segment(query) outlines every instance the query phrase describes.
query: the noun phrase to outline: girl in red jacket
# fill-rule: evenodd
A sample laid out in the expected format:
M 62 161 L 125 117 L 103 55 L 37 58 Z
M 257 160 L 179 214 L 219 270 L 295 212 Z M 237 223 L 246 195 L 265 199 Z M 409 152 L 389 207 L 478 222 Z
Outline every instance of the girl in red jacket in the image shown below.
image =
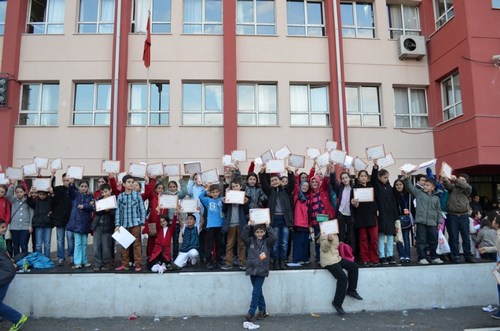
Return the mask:
M 177 213 L 173 218 L 173 220 L 169 220 L 168 215 L 162 214 L 160 217 L 160 221 L 161 227 L 157 234 L 156 239 L 151 255 L 148 260 L 148 268 L 150 269 L 156 264 L 160 265 L 163 269 L 163 271 L 166 270 L 167 265 L 171 263 L 171 243 L 177 220 Z
M 142 196 L 144 201 L 148 200 L 149 202 L 148 208 L 150 211 L 148 217 L 146 221 L 145 226 L 143 233 L 148 234 L 148 238 L 146 250 L 146 256 L 150 258 L 152 253 L 154 246 L 155 248 L 156 234 L 161 230 L 160 219 L 159 201 L 159 197 L 164 191 L 164 184 L 161 182 L 156 183 L 156 179 L 152 178 L 149 182 L 145 187 L 145 191 Z M 156 224 L 156 232 L 152 231 L 149 224 Z
M 310 223 L 311 205 L 310 200 L 308 196 L 310 187 L 309 182 L 306 180 L 296 184 L 294 191 L 294 231 L 293 246 L 292 263 L 309 263 L 309 239 L 310 231 L 312 231 L 312 224 Z

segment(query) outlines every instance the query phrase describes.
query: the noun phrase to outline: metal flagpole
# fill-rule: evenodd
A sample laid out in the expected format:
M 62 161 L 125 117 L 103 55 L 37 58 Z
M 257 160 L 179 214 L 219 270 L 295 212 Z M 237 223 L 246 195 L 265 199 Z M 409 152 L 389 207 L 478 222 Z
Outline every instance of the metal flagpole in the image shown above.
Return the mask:
M 147 91 L 146 118 L 146 131 L 145 129 L 146 135 L 146 160 L 144 161 L 148 162 L 149 140 L 148 130 L 149 126 L 150 114 L 150 78 L 149 73 L 150 75 L 150 70 L 148 66 L 147 71 L 147 83 L 146 81 L 147 87 Z

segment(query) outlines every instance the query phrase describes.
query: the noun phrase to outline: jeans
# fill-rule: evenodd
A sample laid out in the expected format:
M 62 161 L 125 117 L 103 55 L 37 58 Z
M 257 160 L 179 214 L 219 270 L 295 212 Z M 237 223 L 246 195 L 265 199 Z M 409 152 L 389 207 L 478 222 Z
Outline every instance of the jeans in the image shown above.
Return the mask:
M 112 243 L 112 233 L 107 233 L 102 231 L 103 227 L 101 226 L 97 226 L 93 234 L 94 242 L 93 242 L 95 266 L 100 267 L 103 265 L 111 265 L 112 259 L 112 252 L 113 248 Z
M 13 323 L 17 323 L 21 318 L 22 316 L 20 313 L 9 306 L 3 303 L 3 301 L 7 293 L 8 288 L 10 284 L 10 282 L 0 286 L 0 317 L 4 317 L 3 318 L 8 320 Z
M 426 249 L 430 250 L 430 256 L 432 260 L 437 258 L 436 249 L 438 241 L 438 235 L 436 231 L 436 226 L 429 226 L 422 224 L 418 223 L 416 226 L 416 232 L 417 248 L 418 260 L 426 259 Z
M 379 233 L 378 242 L 378 250 L 379 258 L 384 258 L 393 257 L 394 240 L 394 236 L 390 235 L 387 235 L 383 233 Z M 385 249 L 385 238 L 387 238 L 387 244 L 386 242 L 387 247 Z
M 87 256 L 87 242 L 88 234 L 74 233 L 75 246 L 74 255 L 74 264 L 77 265 L 84 265 L 88 263 Z
M 309 228 L 301 228 L 298 230 L 296 226 L 294 233 L 292 261 L 293 263 L 304 262 L 309 261 L 308 252 L 310 247 L 309 234 Z
M 21 253 L 28 253 L 28 247 L 29 237 L 30 235 L 28 230 L 11 230 L 13 247 L 13 252 L 12 256 L 15 256 Z
M 57 258 L 61 260 L 65 260 L 65 227 L 56 227 L 57 247 Z
M 75 245 L 74 241 L 74 237 L 73 232 L 67 231 L 66 230 L 66 235 L 68 250 L 68 257 L 71 259 L 74 255 L 74 245 Z
M 358 277 L 358 268 L 356 263 L 350 261 L 345 259 L 341 259 L 339 263 L 332 264 L 325 267 L 334 277 L 337 281 L 335 294 L 333 302 L 334 306 L 341 306 L 345 298 L 347 291 L 355 291 L 357 287 Z M 347 276 L 345 273 L 343 269 L 347 270 Z
M 51 239 L 52 228 L 48 227 L 35 227 L 35 239 L 36 245 L 35 249 L 37 253 L 42 253 L 47 257 L 50 259 L 50 255 Z M 43 253 L 42 250 L 42 246 L 43 248 Z
M 411 227 L 406 229 L 402 229 L 402 231 L 403 243 L 398 242 L 397 244 L 397 248 L 398 254 L 400 258 L 405 258 L 410 259 L 410 237 Z
M 289 229 L 283 215 L 274 216 L 272 224 L 273 229 L 277 235 L 277 239 L 274 245 L 273 250 L 272 257 L 275 259 L 280 259 L 285 260 L 287 251 L 289 233 Z
M 250 307 L 248 314 L 253 317 L 256 313 L 257 307 L 261 313 L 266 311 L 266 306 L 265 299 L 263 295 L 263 291 L 262 288 L 266 277 L 258 276 L 251 276 L 250 277 L 253 288 L 252 293 L 252 297 Z
M 468 215 L 454 215 L 448 213 L 445 225 L 448 232 L 449 238 L 449 243 L 451 251 L 452 257 L 455 258 L 460 255 L 459 244 L 459 235 L 461 236 L 462 240 L 463 255 L 466 257 L 472 256 L 471 251 L 470 240 L 469 219 Z

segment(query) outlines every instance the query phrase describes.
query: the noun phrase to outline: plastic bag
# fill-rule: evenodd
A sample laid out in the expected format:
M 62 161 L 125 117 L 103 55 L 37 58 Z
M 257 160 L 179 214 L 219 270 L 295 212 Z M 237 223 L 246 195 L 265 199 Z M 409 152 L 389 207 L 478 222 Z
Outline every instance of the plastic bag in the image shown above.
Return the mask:
M 403 243 L 404 243 L 402 233 L 401 222 L 399 219 L 395 221 L 395 227 L 396 237 L 395 235 L 396 242 Z
M 443 233 L 441 229 L 440 229 L 438 233 L 438 244 L 436 249 L 436 253 L 439 255 L 450 253 L 450 247 L 446 238 Z

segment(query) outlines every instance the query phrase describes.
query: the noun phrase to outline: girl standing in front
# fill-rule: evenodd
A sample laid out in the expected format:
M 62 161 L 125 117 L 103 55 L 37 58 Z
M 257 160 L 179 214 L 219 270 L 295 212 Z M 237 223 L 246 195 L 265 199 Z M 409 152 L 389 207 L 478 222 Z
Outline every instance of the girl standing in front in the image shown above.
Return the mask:
M 11 179 L 11 185 L 8 190 L 6 196 L 9 201 L 10 201 L 12 210 L 11 213 L 11 217 L 10 228 L 12 236 L 13 252 L 12 256 L 15 256 L 21 253 L 28 253 L 28 245 L 30 234 L 33 231 L 31 222 L 33 215 L 33 210 L 27 205 L 26 191 L 23 185 L 16 185 L 17 181 Z
M 402 231 L 403 243 L 398 242 L 397 245 L 398 254 L 400 259 L 400 263 L 410 263 L 411 259 L 410 253 L 410 249 L 411 245 L 410 238 L 412 223 L 411 218 L 412 220 L 411 212 L 413 201 L 405 186 L 403 180 L 397 179 L 394 183 L 393 188 L 394 194 L 396 198 L 396 202 L 398 206 L 399 216 L 401 223 Z

